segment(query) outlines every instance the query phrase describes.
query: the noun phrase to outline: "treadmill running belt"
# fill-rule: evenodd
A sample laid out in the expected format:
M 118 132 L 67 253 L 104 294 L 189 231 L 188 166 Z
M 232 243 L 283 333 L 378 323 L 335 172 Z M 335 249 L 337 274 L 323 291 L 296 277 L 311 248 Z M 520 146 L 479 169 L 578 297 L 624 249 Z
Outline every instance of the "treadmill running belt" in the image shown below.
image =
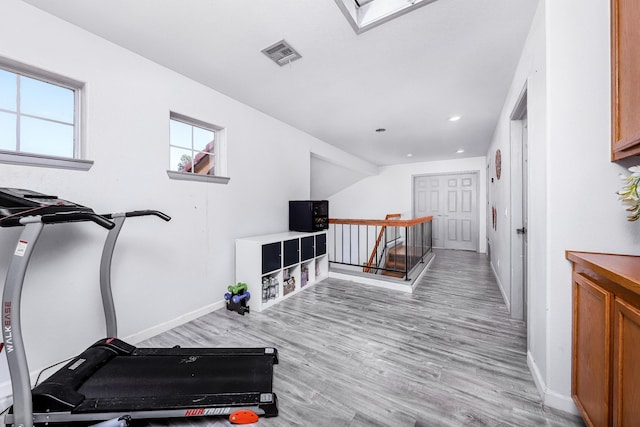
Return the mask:
M 161 397 L 166 396 L 223 394 L 272 391 L 273 358 L 268 356 L 239 357 L 235 355 L 193 355 L 151 356 L 142 357 L 130 356 L 121 356 L 115 358 L 101 368 L 77 389 L 88 399 L 97 398 L 108 399 L 116 396 L 120 398 L 135 397 Z

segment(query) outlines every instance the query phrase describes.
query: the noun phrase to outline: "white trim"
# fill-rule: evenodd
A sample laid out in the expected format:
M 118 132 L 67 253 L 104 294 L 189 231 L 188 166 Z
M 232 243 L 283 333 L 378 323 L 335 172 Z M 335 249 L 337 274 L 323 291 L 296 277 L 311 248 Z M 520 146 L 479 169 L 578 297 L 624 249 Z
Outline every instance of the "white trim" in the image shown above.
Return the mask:
M 215 177 L 220 179 L 192 179 L 182 176 L 169 174 L 170 178 L 175 179 L 199 181 L 214 182 L 226 184 L 231 179 L 226 177 L 227 173 L 227 132 L 226 128 L 199 120 L 176 112 L 170 111 L 170 124 L 172 120 L 186 125 L 210 131 L 214 133 L 214 151 L 208 154 L 213 154 L 215 161 Z M 170 138 L 169 147 L 174 147 L 186 150 L 191 150 L 194 160 L 195 158 L 195 153 L 200 152 L 193 147 L 193 141 L 191 141 L 191 147 L 187 147 L 173 144 Z M 167 171 L 170 172 L 179 172 L 177 171 Z M 186 175 L 194 175 L 188 173 Z
M 372 279 L 367 277 L 357 276 L 350 274 L 337 272 L 333 271 L 329 271 L 329 277 L 338 279 L 342 280 L 351 281 L 358 283 L 370 285 L 387 289 L 397 291 L 408 293 L 412 293 L 413 288 L 408 281 L 406 284 L 397 283 L 389 281 Z
M 42 117 L 20 113 L 20 99 L 18 102 L 16 114 L 48 121 L 69 125 L 73 127 L 73 155 L 75 160 L 80 160 L 84 154 L 85 144 L 84 137 L 84 110 L 83 103 L 85 100 L 85 84 L 78 80 L 36 67 L 32 66 L 4 57 L 0 57 L 0 69 L 24 77 L 40 81 L 55 86 L 67 89 L 73 91 L 74 103 L 73 122 L 71 123 L 52 120 Z M 45 165 L 19 162 L 15 164 L 25 164 L 33 166 L 45 166 L 69 169 L 84 169 L 77 167 L 69 166 Z M 23 154 L 18 151 L 13 151 L 18 154 Z M 41 155 L 47 157 L 47 155 Z
M 167 170 L 167 174 L 170 179 L 191 181 L 208 182 L 213 183 L 226 184 L 230 181 L 230 177 L 226 177 L 207 175 L 202 175 L 194 173 L 190 173 L 173 171 Z
M 176 112 L 170 111 L 170 119 L 192 126 L 198 127 L 207 130 L 214 132 L 222 131 L 225 128 L 205 122 Z
M 153 337 L 159 334 L 170 330 L 217 310 L 225 307 L 225 300 L 220 300 L 220 301 L 213 303 L 170 320 L 151 327 L 123 338 L 123 340 L 134 345 Z
M 76 170 L 87 171 L 91 168 L 94 162 L 89 160 L 76 159 L 61 157 L 27 153 L 22 153 L 10 151 L 0 150 L 0 163 L 20 165 L 41 167 L 45 167 Z
M 535 361 L 534 361 L 530 351 L 527 351 L 527 364 L 529 368 L 531 373 L 539 395 L 544 399 L 545 390 L 546 388 L 545 383 Z
M 493 273 L 506 306 L 509 313 L 511 314 L 511 307 L 510 300 L 507 296 L 504 290 L 503 285 L 496 271 L 492 262 L 490 262 L 490 266 Z
M 546 384 L 529 350 L 527 353 L 527 364 L 532 374 L 533 379 L 542 401 L 543 405 L 569 413 L 577 415 L 580 415 L 577 407 L 571 397 L 554 391 L 547 388 Z
M 433 254 L 427 262 L 427 264 L 416 278 L 412 280 L 412 290 L 414 290 L 417 286 L 420 280 L 422 279 L 426 272 L 430 267 L 432 263 L 436 257 L 436 255 L 433 251 L 433 247 L 432 250 L 432 254 Z
M 413 10 L 431 3 L 437 0 L 407 1 L 401 1 L 389 2 L 393 8 L 389 9 L 388 7 L 381 11 L 376 13 L 374 18 L 370 19 L 363 23 L 366 13 L 363 12 L 370 6 L 371 1 L 362 2 L 362 6 L 358 7 L 352 1 L 346 0 L 335 0 L 337 5 L 342 12 L 354 31 L 357 35 L 383 24 L 395 18 L 405 14 Z
M 431 265 L 436 256 L 432 251 L 432 254 L 426 262 L 426 265 L 422 269 L 416 278 L 403 282 L 388 278 L 389 279 L 377 278 L 373 278 L 371 274 L 367 273 L 349 272 L 345 270 L 338 271 L 329 269 L 329 277 L 343 280 L 352 281 L 358 283 L 365 284 L 387 289 L 408 293 L 412 293 L 424 275 Z M 418 268 L 414 267 L 413 272 Z

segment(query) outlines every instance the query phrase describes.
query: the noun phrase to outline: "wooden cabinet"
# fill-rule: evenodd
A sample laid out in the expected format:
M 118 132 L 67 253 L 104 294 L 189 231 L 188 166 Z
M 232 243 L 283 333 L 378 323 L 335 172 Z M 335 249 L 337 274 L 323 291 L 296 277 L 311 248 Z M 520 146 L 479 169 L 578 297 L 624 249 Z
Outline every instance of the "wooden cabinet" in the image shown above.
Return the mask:
M 573 286 L 572 390 L 572 396 L 588 426 L 640 426 L 640 257 L 567 251 L 566 257 L 573 262 L 572 282 Z
M 252 311 L 261 311 L 318 282 L 328 276 L 328 257 L 326 253 L 326 231 L 312 233 L 296 232 L 289 232 L 260 236 L 250 237 L 236 240 L 236 282 L 246 282 L 251 296 L 249 303 Z
M 634 156 L 640 155 L 640 24 L 640 2 L 636 0 L 611 0 L 611 46 L 612 96 L 611 100 L 612 116 L 612 161 Z
M 616 299 L 614 315 L 614 351 L 613 366 L 615 367 L 613 381 L 613 401 L 615 405 L 613 409 L 613 426 L 640 426 L 640 309 L 620 299 Z

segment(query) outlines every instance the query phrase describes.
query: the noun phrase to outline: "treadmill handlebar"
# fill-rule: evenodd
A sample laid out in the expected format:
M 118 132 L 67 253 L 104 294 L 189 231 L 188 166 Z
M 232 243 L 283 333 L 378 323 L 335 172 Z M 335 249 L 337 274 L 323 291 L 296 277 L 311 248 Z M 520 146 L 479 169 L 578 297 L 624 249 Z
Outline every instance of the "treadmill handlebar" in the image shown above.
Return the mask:
M 171 217 L 163 212 L 155 210 L 139 210 L 133 211 L 123 213 L 115 214 L 107 214 L 101 215 L 106 218 L 111 219 L 117 216 L 131 217 L 148 216 L 156 216 L 166 221 L 170 221 Z
M 64 223 L 68 222 L 91 221 L 107 229 L 111 229 L 115 227 L 115 223 L 98 214 L 87 212 L 63 212 L 65 213 L 50 214 L 42 215 L 40 220 L 44 224 Z
M 155 210 L 141 210 L 137 211 L 125 212 L 126 217 L 146 216 L 153 215 L 158 217 L 162 219 L 167 222 L 171 220 L 170 216 L 165 214 L 162 212 Z

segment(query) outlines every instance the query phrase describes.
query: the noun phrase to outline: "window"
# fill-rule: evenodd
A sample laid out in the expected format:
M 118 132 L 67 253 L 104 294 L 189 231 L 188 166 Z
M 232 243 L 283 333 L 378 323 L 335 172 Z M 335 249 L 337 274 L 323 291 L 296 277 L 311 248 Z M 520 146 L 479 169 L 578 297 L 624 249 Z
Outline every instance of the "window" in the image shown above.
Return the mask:
M 0 161 L 14 163 L 87 169 L 84 165 L 65 164 L 65 160 L 81 159 L 80 128 L 79 120 L 81 83 L 46 72 L 33 69 L 17 64 L 7 65 L 7 61 L 0 61 Z
M 360 34 L 368 30 L 418 8 L 434 2 L 435 0 L 334 0 L 349 22 L 356 34 Z
M 169 177 L 176 179 L 183 179 L 200 180 L 226 183 L 229 179 L 225 177 L 224 140 L 225 133 L 223 128 L 171 112 L 170 117 L 170 156 Z

